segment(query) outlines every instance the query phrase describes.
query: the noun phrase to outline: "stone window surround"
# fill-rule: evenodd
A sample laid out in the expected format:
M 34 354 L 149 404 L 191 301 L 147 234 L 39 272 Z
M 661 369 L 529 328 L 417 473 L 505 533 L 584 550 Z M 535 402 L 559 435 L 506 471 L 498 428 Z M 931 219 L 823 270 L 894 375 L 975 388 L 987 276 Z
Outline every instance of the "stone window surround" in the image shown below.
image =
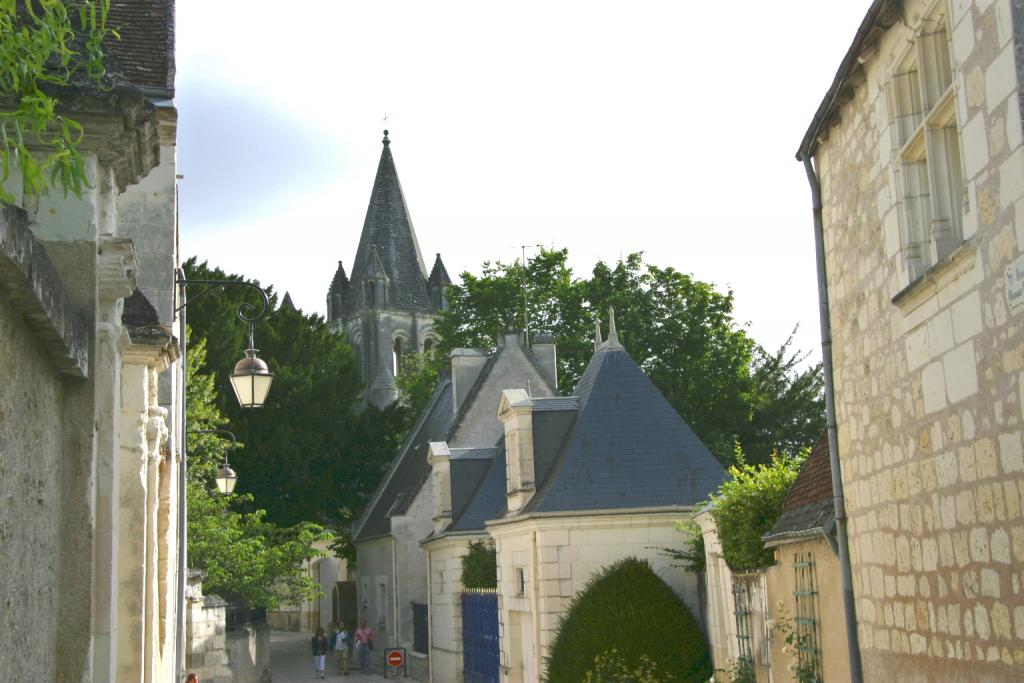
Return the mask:
M 892 297 L 894 302 L 948 260 L 962 243 L 963 213 L 969 206 L 963 174 L 959 117 L 956 111 L 958 85 L 956 75 L 956 64 L 950 51 L 951 32 L 947 0 L 937 0 L 923 15 L 913 30 L 914 39 L 893 62 L 884 91 L 888 102 L 895 143 L 891 170 L 899 200 L 901 290 Z M 928 59 L 924 38 L 945 33 L 944 43 L 948 57 L 949 85 L 936 84 L 937 59 Z M 914 188 L 924 205 L 919 211 L 926 211 L 927 225 L 914 228 L 911 216 L 911 186 L 915 168 L 924 170 L 925 187 Z M 901 92 L 898 82 L 901 78 L 910 78 L 908 68 L 914 73 L 911 89 Z M 952 224 L 941 234 L 932 233 L 931 226 L 944 220 Z M 907 95 L 919 98 L 913 105 L 921 111 L 905 111 Z M 911 128 L 901 131 L 901 122 L 913 116 Z M 940 175 L 933 171 L 937 167 L 945 170 Z M 959 194 L 954 190 L 953 185 L 960 185 Z

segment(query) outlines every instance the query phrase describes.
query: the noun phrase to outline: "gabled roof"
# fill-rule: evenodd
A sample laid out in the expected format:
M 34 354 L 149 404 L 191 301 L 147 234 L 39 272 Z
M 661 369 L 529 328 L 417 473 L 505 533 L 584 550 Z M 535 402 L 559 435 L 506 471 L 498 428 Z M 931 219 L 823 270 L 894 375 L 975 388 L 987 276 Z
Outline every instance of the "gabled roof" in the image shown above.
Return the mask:
M 545 439 L 559 440 L 557 455 L 552 458 L 546 477 L 539 479 L 537 491 L 523 512 L 557 512 L 668 506 L 687 506 L 699 504 L 722 482 L 725 473 L 721 465 L 618 342 L 614 333 L 595 353 L 573 393 L 580 406 L 565 438 L 560 438 L 556 429 L 548 436 L 534 434 L 535 453 L 551 446 Z
M 390 516 L 405 512 L 429 476 L 431 467 L 426 459 L 430 441 L 444 440 L 453 420 L 451 405 L 452 401 L 452 384 L 450 379 L 444 378 L 439 383 L 407 439 L 362 515 L 353 527 L 353 542 L 359 542 L 390 534 Z
M 453 517 L 473 502 L 469 498 L 497 459 L 494 446 L 503 436 L 503 427 L 496 417 L 496 407 L 503 388 L 529 385 L 537 396 L 552 396 L 555 392 L 536 365 L 530 353 L 520 345 L 517 333 L 506 333 L 478 376 L 457 413 L 453 409 L 452 382 L 448 377 L 443 380 L 422 413 L 409 438 L 397 455 L 388 473 L 382 481 L 362 517 L 354 526 L 353 541 L 358 543 L 390 533 L 389 514 L 402 514 L 418 493 L 430 474 L 427 452 L 431 441 L 447 441 L 451 447 L 452 460 Z M 504 507 L 504 486 L 502 482 L 501 494 Z M 396 507 L 394 502 L 400 494 L 402 498 Z M 480 448 L 483 443 L 493 445 Z M 504 478 L 504 464 L 500 474 Z
M 769 546 L 801 539 L 827 531 L 832 525 L 834 518 L 834 506 L 827 436 L 823 434 L 806 459 L 783 504 L 782 513 L 771 531 L 762 537 Z
M 350 279 L 354 282 L 360 282 L 378 267 L 390 281 L 388 307 L 400 310 L 430 312 L 430 301 L 427 289 L 427 274 L 391 152 L 388 132 L 385 131 L 382 151 Z M 358 287 L 344 300 L 344 315 L 350 315 L 359 309 Z

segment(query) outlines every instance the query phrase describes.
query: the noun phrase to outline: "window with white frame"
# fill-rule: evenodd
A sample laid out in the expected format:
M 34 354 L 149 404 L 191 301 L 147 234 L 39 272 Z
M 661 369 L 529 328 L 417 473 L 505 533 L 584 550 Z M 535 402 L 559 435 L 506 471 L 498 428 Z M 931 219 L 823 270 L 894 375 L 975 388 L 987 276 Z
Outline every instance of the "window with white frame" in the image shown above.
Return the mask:
M 956 110 L 956 87 L 952 67 L 945 1 L 940 0 L 936 8 L 920 25 L 913 43 L 896 66 L 888 88 L 888 99 L 894 130 L 896 187 L 902 196 L 900 218 L 903 255 L 912 281 L 920 277 L 932 266 L 946 258 L 963 240 L 962 223 L 965 200 Z

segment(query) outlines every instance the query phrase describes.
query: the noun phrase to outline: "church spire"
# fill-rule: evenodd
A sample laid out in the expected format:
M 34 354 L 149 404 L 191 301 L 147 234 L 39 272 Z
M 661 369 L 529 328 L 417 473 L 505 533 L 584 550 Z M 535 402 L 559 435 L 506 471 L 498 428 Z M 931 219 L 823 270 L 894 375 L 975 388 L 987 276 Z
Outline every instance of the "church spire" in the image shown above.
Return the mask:
M 427 282 L 428 277 L 392 155 L 388 131 L 384 130 L 381 155 L 350 279 L 354 283 L 361 282 L 375 270 L 382 269 L 378 274 L 386 276 L 389 281 L 389 308 L 413 312 L 427 312 L 431 310 Z M 346 301 L 344 314 L 349 315 L 359 310 L 359 296 L 348 296 Z

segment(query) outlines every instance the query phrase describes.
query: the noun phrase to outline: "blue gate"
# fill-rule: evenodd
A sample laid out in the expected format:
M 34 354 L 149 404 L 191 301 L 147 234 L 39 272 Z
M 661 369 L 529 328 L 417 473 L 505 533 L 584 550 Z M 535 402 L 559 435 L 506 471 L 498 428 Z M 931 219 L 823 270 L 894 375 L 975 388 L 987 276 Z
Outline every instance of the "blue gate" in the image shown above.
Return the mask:
M 463 656 L 464 683 L 499 683 L 499 647 L 498 608 L 496 592 L 465 592 L 461 594 L 462 616 Z

